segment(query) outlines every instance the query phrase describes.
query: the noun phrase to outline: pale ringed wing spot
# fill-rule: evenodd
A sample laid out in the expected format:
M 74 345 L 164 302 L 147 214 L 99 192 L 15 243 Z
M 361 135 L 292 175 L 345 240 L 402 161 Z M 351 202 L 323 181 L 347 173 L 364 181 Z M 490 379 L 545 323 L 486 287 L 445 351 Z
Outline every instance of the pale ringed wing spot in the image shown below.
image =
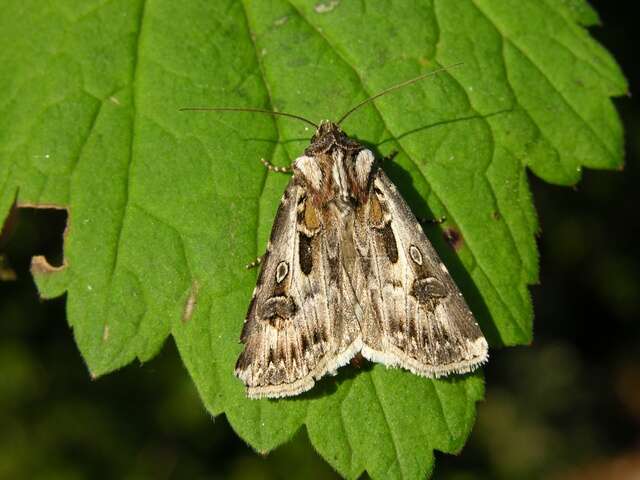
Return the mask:
M 277 265 L 276 272 L 276 281 L 277 283 L 281 283 L 286 277 L 289 271 L 289 268 L 287 262 L 283 261 L 282 261 Z
M 416 264 L 421 266 L 423 264 L 423 260 L 422 255 L 420 251 L 415 245 L 411 245 L 409 251 L 410 255 L 412 259 Z

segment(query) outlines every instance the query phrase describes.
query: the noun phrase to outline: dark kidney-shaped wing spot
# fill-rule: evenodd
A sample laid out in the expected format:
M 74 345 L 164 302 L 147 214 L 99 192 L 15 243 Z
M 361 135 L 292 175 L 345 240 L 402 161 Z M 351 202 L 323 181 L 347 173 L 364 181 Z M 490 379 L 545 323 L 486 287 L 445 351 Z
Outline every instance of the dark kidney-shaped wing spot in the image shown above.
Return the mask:
M 439 299 L 447 296 L 447 290 L 443 283 L 434 277 L 428 277 L 424 278 L 421 278 L 414 280 L 410 294 L 415 297 L 421 304 L 435 304 Z
M 289 267 L 287 262 L 283 261 L 282 261 L 277 265 L 276 270 L 276 281 L 277 283 L 281 283 L 286 277 L 289 271 Z
M 312 249 L 312 237 L 307 236 L 303 233 L 299 233 L 299 257 L 300 267 L 303 273 L 306 275 L 310 274 L 313 266 Z
M 387 222 L 381 230 L 380 232 L 385 251 L 388 258 L 391 263 L 396 263 L 398 260 L 398 253 L 396 240 L 393 231 L 391 227 L 391 222 Z
M 261 308 L 260 317 L 276 328 L 279 329 L 283 328 L 286 320 L 294 316 L 298 308 L 296 304 L 292 298 L 288 296 L 275 296 L 266 300 Z

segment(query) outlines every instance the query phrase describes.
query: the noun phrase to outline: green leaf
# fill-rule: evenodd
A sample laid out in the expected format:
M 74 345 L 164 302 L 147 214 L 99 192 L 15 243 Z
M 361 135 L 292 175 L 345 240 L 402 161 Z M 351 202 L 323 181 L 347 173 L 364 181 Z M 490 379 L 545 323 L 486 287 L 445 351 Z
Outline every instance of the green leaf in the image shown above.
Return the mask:
M 132 361 L 152 358 L 170 333 L 210 413 L 225 413 L 238 434 L 258 451 L 269 451 L 287 440 L 304 425 L 316 450 L 343 475 L 353 479 L 365 470 L 374 478 L 423 478 L 433 467 L 433 451 L 458 452 L 469 434 L 484 384 L 480 373 L 433 381 L 377 365 L 359 370 L 346 368 L 297 399 L 249 401 L 231 371 L 242 346 L 237 341 L 256 275 L 242 266 L 263 251 L 286 176 L 267 173 L 258 161 L 262 157 L 284 166 L 301 153 L 313 132 L 289 119 L 237 113 L 179 113 L 178 107 L 207 105 L 258 107 L 300 114 L 313 120 L 334 119 L 367 96 L 442 65 L 464 61 L 464 65 L 388 95 L 354 113 L 343 126 L 349 134 L 374 146 L 379 155 L 400 152 L 387 171 L 418 216 L 447 217 L 443 228 L 458 238 L 453 251 L 434 228 L 429 234 L 462 289 L 492 346 L 530 343 L 533 313 L 527 285 L 537 282 L 536 219 L 525 167 L 548 182 L 571 186 L 579 180 L 581 168 L 620 168 L 622 160 L 622 128 L 609 97 L 626 93 L 626 82 L 612 58 L 583 29 L 598 22 L 597 14 L 583 1 L 497 0 L 400 2 L 290 1 L 176 2 L 165 0 L 58 1 L 6 1 L 0 17 L 0 91 L 0 213 L 5 217 L 12 203 L 68 206 L 69 224 L 65 242 L 66 267 L 56 271 L 33 269 L 42 296 L 67 294 L 67 313 L 79 348 L 93 376 L 106 374 Z

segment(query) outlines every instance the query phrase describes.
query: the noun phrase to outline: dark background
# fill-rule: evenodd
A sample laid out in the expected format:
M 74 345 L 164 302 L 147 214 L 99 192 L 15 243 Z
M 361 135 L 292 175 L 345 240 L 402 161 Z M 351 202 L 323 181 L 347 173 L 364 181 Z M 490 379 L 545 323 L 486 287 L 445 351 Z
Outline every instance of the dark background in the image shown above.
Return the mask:
M 585 170 L 583 179 L 575 189 L 551 186 L 529 176 L 542 229 L 538 242 L 541 255 L 540 284 L 531 288 L 536 313 L 534 345 L 494 351 L 486 369 L 486 400 L 478 405 L 477 425 L 460 456 L 437 455 L 435 478 L 458 479 L 486 478 L 491 479 L 625 479 L 640 478 L 640 270 L 640 217 L 634 208 L 639 205 L 640 104 L 635 96 L 615 100 L 626 128 L 626 165 L 623 172 Z M 265 458 L 253 452 L 232 431 L 223 415 L 212 420 L 202 405 L 170 339 L 158 357 L 142 367 L 134 364 L 96 381 L 91 381 L 65 321 L 64 298 L 40 302 L 28 270 L 31 255 L 44 253 L 53 263 L 60 262 L 65 213 L 24 209 L 14 221 L 13 234 L 0 240 L 0 246 L 17 275 L 17 281 L 0 281 L 0 478 L 239 478 L 331 478 L 338 477 L 313 451 L 304 433 Z M 608 2 L 592 1 L 604 25 L 590 30 L 619 61 L 630 83 L 630 92 L 638 93 L 639 65 L 635 51 L 637 23 L 626 2 Z

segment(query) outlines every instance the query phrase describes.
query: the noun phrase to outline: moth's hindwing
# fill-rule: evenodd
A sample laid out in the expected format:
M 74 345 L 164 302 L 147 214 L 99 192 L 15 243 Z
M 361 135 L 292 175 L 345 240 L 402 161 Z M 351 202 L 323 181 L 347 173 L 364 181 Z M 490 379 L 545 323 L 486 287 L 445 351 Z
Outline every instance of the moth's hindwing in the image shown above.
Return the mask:
M 367 241 L 361 241 L 361 270 L 368 280 L 364 291 L 358 291 L 358 297 L 366 307 L 363 325 L 363 344 L 362 353 L 365 358 L 391 366 L 400 366 L 425 377 L 438 377 L 453 373 L 469 372 L 487 360 L 488 345 L 460 292 L 424 233 L 421 226 L 395 187 L 382 170 L 372 172 L 369 196 L 358 219 L 366 223 Z
M 240 339 L 246 345 L 236 364 L 236 375 L 247 385 L 247 395 L 252 398 L 292 396 L 310 389 L 316 380 L 346 363 L 360 348 L 357 324 L 354 311 L 355 294 L 351 293 L 351 302 L 344 301 L 344 270 L 341 257 L 340 235 L 337 224 L 330 217 L 330 212 L 323 212 L 310 203 L 307 187 L 301 183 L 300 176 L 292 179 L 282 199 L 272 230 L 269 244 Z

